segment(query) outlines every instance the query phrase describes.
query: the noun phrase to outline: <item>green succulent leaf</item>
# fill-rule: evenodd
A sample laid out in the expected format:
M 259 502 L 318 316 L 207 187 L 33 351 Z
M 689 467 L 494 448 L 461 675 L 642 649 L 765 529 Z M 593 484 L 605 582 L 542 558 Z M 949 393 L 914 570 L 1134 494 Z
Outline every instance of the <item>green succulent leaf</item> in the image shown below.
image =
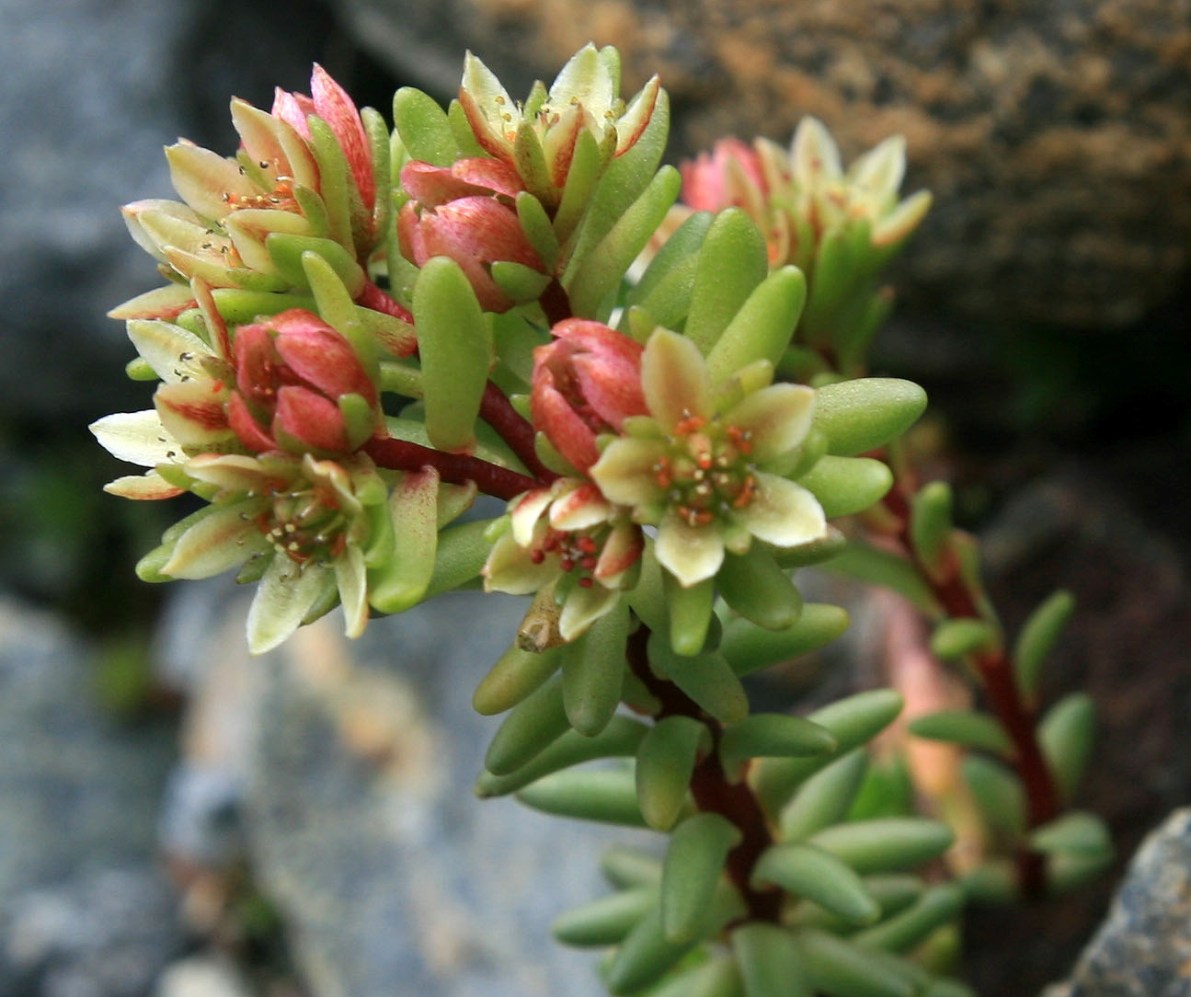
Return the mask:
M 657 890 L 650 888 L 639 888 L 618 892 L 576 908 L 558 917 L 551 926 L 552 935 L 561 943 L 577 947 L 601 947 L 620 944 L 628 933 L 657 905 Z
M 1075 599 L 1069 591 L 1059 590 L 1037 607 L 1021 629 L 1013 651 L 1015 671 L 1018 686 L 1024 696 L 1032 702 L 1037 697 L 1039 678 L 1044 661 L 1058 640 L 1073 614 L 1075 609 Z
M 798 483 L 812 492 L 818 500 L 828 518 L 836 518 L 863 512 L 886 495 L 893 483 L 893 473 L 883 461 L 859 457 L 839 457 L 828 455 L 819 459 L 808 472 L 798 477 Z
M 922 388 L 912 382 L 900 379 L 871 377 L 850 380 L 825 385 L 817 389 L 813 426 L 824 434 L 829 441 L 828 453 L 838 456 L 855 456 L 878 448 L 898 437 L 916 421 L 925 409 L 928 398 Z
M 1085 771 L 1093 749 L 1095 729 L 1095 702 L 1086 693 L 1071 693 L 1054 705 L 1043 718 L 1038 729 L 1038 737 L 1041 748 L 1054 776 L 1063 799 L 1068 801 L 1073 797 Z
M 527 806 L 552 815 L 639 828 L 646 826 L 637 803 L 634 777 L 631 768 L 613 769 L 569 769 L 553 773 L 532 783 L 517 794 L 518 799 Z
M 548 681 L 528 696 L 510 711 L 496 732 L 486 753 L 485 768 L 494 775 L 509 775 L 527 763 L 560 737 L 570 726 L 564 707 L 561 679 L 557 677 Z
M 862 874 L 910 869 L 939 856 L 951 846 L 954 840 L 953 832 L 943 823 L 929 819 L 913 817 L 887 817 L 836 825 L 819 831 L 808 839 L 808 843 L 828 851 Z
M 985 751 L 1008 758 L 1013 752 L 1013 744 L 1007 732 L 996 718 L 988 714 L 966 710 L 947 710 L 915 718 L 909 725 L 910 733 L 925 739 L 954 743 L 966 747 Z
M 726 818 L 716 813 L 699 813 L 688 817 L 671 832 L 670 844 L 665 858 L 660 899 L 663 931 L 667 941 L 678 944 L 700 940 L 713 927 L 716 910 L 712 903 L 728 852 L 741 841 L 741 832 Z
M 800 953 L 794 937 L 789 931 L 776 925 L 762 922 L 750 922 L 732 932 L 731 943 L 743 978 L 745 994 L 749 997 L 812 997 L 811 985 L 806 977 Z
M 461 154 L 447 114 L 435 100 L 423 92 L 412 87 L 402 87 L 395 92 L 393 100 L 393 118 L 396 129 L 410 158 L 444 168 L 452 166 Z
M 773 631 L 759 628 L 746 619 L 737 619 L 727 622 L 719 649 L 736 674 L 741 676 L 820 648 L 843 634 L 848 627 L 849 617 L 844 609 L 830 604 L 812 603 L 804 606 L 797 622 L 783 630 Z
M 684 332 L 708 356 L 721 336 L 753 293 L 769 274 L 768 257 L 764 237 L 747 213 L 737 208 L 730 208 L 717 214 L 702 242 Z M 725 372 L 730 375 L 737 367 Z
M 809 845 L 794 843 L 772 846 L 763 853 L 753 872 L 753 885 L 769 884 L 780 887 L 794 895 L 810 900 L 826 910 L 854 924 L 870 924 L 880 917 L 881 909 L 865 888 L 864 883 L 854 870 L 826 851 Z
M 594 736 L 583 735 L 573 729 L 564 733 L 530 760 L 509 774 L 501 775 L 485 772 L 478 777 L 475 789 L 476 795 L 482 798 L 497 797 L 514 793 L 550 774 L 596 759 L 625 758 L 634 756 L 649 728 L 641 722 L 625 716 L 614 716 L 602 732 Z
M 694 718 L 676 715 L 663 718 L 642 738 L 637 754 L 636 783 L 639 806 L 647 824 L 658 830 L 667 830 L 672 827 L 680 815 L 687 799 L 689 784 L 699 753 L 710 745 L 710 735 L 706 727 Z
M 856 797 L 868 765 L 868 753 L 862 749 L 854 749 L 831 763 L 806 780 L 780 814 L 781 841 L 797 842 L 842 820 L 847 814 Z
M 775 631 L 787 631 L 799 621 L 803 607 L 802 596 L 790 578 L 778 565 L 772 553 L 759 543 L 753 543 L 744 554 L 726 553 L 721 568 L 714 580 L 720 595 L 731 609 L 747 620 L 766 630 Z

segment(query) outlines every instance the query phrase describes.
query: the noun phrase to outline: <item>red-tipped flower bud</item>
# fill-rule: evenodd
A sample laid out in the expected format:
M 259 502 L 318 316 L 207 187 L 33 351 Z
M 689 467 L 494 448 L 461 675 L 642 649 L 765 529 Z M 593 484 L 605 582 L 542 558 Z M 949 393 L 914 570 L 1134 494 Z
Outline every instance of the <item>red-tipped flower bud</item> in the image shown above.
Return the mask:
M 552 444 L 577 469 L 584 472 L 600 458 L 595 439 L 599 433 L 621 431 L 625 418 L 648 412 L 641 386 L 641 346 L 635 341 L 596 321 L 569 318 L 553 327 L 554 342 L 536 348 L 531 399 L 533 419 Z

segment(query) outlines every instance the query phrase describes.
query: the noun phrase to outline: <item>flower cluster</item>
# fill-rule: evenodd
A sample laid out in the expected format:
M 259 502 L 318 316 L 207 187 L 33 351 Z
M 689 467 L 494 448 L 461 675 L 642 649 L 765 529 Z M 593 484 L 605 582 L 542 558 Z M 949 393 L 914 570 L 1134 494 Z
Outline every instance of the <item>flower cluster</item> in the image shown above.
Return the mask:
M 836 143 L 820 121 L 809 116 L 801 121 L 787 150 L 767 139 L 758 138 L 750 145 L 732 137 L 720 140 L 711 151 L 682 166 L 684 207 L 677 210 L 670 224 L 674 225 L 694 211 L 718 211 L 734 206 L 747 212 L 765 235 L 771 266 L 793 263 L 810 271 L 825 235 L 863 222 L 868 228 L 867 241 L 875 248 L 892 247 L 906 241 L 930 207 L 930 194 L 921 191 L 901 201 L 897 193 L 905 172 L 905 142 L 900 136 L 891 137 L 855 160 L 845 172 Z

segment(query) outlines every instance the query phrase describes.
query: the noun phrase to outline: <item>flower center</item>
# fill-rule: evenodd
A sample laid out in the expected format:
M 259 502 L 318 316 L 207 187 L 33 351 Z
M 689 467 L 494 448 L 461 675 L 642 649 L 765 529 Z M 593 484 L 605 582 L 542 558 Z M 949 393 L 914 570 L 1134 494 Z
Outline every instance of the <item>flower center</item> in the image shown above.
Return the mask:
M 708 525 L 718 518 L 747 507 L 755 496 L 757 484 L 751 459 L 752 444 L 749 431 L 698 416 L 688 415 L 676 425 L 674 433 L 669 439 L 668 451 L 652 468 L 657 484 L 665 491 L 672 509 L 691 527 Z
M 314 486 L 303 490 L 280 491 L 273 493 L 271 510 L 261 514 L 257 521 L 262 532 L 278 553 L 282 553 L 301 566 L 311 563 L 326 565 L 342 554 L 347 544 L 347 517 L 339 508 L 331 491 Z
M 610 532 L 610 528 L 605 524 L 589 531 L 580 532 L 549 529 L 539 545 L 533 549 L 530 556 L 535 564 L 542 564 L 548 556 L 556 556 L 561 571 L 573 574 L 579 587 L 590 588 L 594 583 L 593 573 L 598 564 L 600 552 Z

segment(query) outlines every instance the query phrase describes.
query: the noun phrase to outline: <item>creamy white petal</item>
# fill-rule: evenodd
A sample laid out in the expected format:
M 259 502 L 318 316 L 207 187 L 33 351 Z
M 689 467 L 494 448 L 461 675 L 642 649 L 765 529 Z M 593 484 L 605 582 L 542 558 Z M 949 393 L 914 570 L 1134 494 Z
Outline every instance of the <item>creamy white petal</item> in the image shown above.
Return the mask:
M 747 433 L 752 447 L 752 459 L 762 464 L 788 453 L 801 444 L 810 429 L 816 393 L 811 387 L 780 382 L 749 394 L 727 412 L 724 417 L 725 422 Z
M 608 501 L 622 505 L 635 506 L 657 502 L 663 495 L 656 478 L 656 465 L 665 454 L 665 446 L 658 440 L 623 437 L 610 442 L 599 459 L 588 471 Z
M 350 638 L 358 638 L 364 631 L 369 618 L 369 608 L 367 598 L 366 570 L 362 551 L 354 545 L 349 545 L 343 553 L 333 561 L 336 581 L 345 617 L 345 634 Z
M 759 472 L 756 476 L 756 489 L 753 499 L 748 506 L 734 513 L 735 518 L 760 540 L 782 547 L 790 547 L 822 538 L 827 532 L 826 519 L 822 508 L 813 494 L 793 481 Z
M 684 587 L 689 587 L 715 575 L 722 563 L 724 555 L 724 545 L 717 524 L 693 528 L 675 514 L 669 514 L 660 524 L 655 546 L 657 559 Z
M 127 334 L 141 357 L 145 359 L 161 379 L 168 383 L 208 377 L 200 364 L 203 358 L 214 356 L 212 350 L 200 337 L 172 323 L 159 320 L 134 319 L 127 322 Z
M 594 585 L 589 588 L 575 586 L 567 596 L 559 620 L 559 633 L 565 641 L 570 641 L 580 636 L 593 623 L 612 609 L 619 599 L 619 592 L 605 588 L 601 585 Z
M 163 427 L 159 414 L 154 409 L 132 413 L 117 413 L 102 418 L 91 424 L 89 428 L 100 444 L 118 459 L 144 466 L 151 467 L 177 459 L 180 454 L 180 445 Z
M 103 490 L 107 493 L 134 500 L 158 500 L 171 498 L 181 494 L 183 490 L 166 482 L 154 469 L 142 475 L 123 476 L 104 485 Z
M 324 593 L 327 587 L 335 584 L 334 574 L 330 569 L 318 566 L 309 566 L 302 570 L 290 559 L 281 555 L 274 557 L 260 582 L 247 617 L 247 632 L 249 648 L 252 654 L 262 654 L 277 647 L 296 631 L 303 619 Z
M 709 406 L 709 388 L 706 364 L 697 346 L 689 339 L 664 328 L 659 328 L 650 336 L 642 356 L 641 378 L 643 391 L 650 414 L 670 433 L 680 421 L 691 416 L 707 416 Z

